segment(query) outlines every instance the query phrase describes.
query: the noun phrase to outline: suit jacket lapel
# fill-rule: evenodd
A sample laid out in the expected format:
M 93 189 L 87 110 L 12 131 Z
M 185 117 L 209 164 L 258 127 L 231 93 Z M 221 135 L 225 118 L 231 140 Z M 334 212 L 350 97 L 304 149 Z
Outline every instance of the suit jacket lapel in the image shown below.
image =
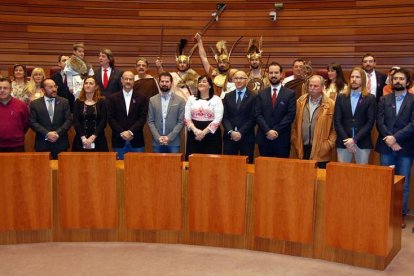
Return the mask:
M 406 106 L 407 104 L 408 98 L 407 96 L 408 92 L 405 93 L 407 93 L 403 100 L 402 104 L 401 105 L 398 113 L 397 116 L 398 117 L 402 112 Z M 396 100 L 394 96 L 394 100 L 396 103 Z
M 247 89 L 246 91 L 243 98 L 242 99 L 239 110 L 242 110 L 244 106 L 248 100 L 248 99 L 250 95 L 250 93 Z

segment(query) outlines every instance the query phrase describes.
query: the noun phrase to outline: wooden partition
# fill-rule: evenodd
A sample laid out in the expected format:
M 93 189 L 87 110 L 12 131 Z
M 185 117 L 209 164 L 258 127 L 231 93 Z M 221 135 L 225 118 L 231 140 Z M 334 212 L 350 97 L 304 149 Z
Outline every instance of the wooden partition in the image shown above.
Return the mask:
M 116 168 L 115 163 L 116 159 L 116 155 L 113 151 L 109 153 L 63 153 L 59 154 L 58 176 L 58 182 L 56 187 L 59 205 L 55 206 L 58 210 L 56 239 L 62 241 L 91 241 L 95 240 L 110 241 L 118 239 L 118 208 L 117 201 Z
M 189 234 L 187 242 L 191 244 L 195 244 L 227 247 L 246 248 L 246 210 L 247 202 L 246 198 L 247 188 L 246 182 L 247 172 L 247 156 L 212 155 L 194 154 L 189 156 L 188 199 L 188 228 Z
M 304 160 L 258 157 L 255 163 L 256 167 L 255 171 L 254 186 L 254 249 L 292 255 L 311 257 L 313 256 L 313 237 L 314 205 L 316 186 L 316 178 L 317 172 L 316 165 L 316 161 L 306 161 Z
M 176 243 L 181 242 L 183 233 L 183 221 L 182 162 L 182 154 L 176 154 L 134 153 L 126 153 L 125 158 L 124 185 L 123 190 L 125 206 L 125 225 L 126 231 L 125 235 L 121 236 L 121 240 L 148 242 L 167 242 Z
M 2 153 L 0 156 L 0 173 L 1 177 L 0 184 L 0 244 L 17 243 L 46 242 L 52 241 L 52 195 L 51 172 L 49 165 L 49 153 Z
M 336 163 L 329 163 L 326 172 L 326 183 L 319 181 L 318 192 L 318 203 L 316 223 L 318 224 L 316 243 L 315 257 L 328 260 L 383 270 L 398 252 L 401 247 L 402 190 L 404 177 L 397 176 L 395 182 L 393 168 L 377 166 Z

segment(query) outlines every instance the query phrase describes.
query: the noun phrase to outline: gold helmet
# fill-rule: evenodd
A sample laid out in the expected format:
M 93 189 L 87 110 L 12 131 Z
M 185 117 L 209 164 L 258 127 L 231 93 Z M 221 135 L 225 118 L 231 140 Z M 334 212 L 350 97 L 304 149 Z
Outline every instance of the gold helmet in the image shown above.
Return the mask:
M 249 61 L 259 59 L 259 60 L 261 59 L 263 50 L 262 49 L 262 37 L 260 37 L 259 43 L 260 44 L 256 45 L 256 39 L 251 38 L 249 41 L 249 44 L 247 50 L 247 57 Z
M 176 57 L 176 63 L 179 64 L 180 62 L 190 64 L 190 59 L 194 51 L 198 45 L 196 44 L 195 44 L 187 55 L 184 54 L 184 49 L 189 40 L 186 39 L 181 39 L 177 46 Z

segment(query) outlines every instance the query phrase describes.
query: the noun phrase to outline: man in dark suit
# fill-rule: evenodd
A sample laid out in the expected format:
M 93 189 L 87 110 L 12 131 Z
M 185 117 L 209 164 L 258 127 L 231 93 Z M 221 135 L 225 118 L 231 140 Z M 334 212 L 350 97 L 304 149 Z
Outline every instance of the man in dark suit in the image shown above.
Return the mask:
M 402 68 L 395 71 L 391 77 L 393 92 L 382 97 L 379 102 L 378 106 L 377 127 L 379 132 L 379 136 L 376 145 L 376 149 L 380 154 L 380 163 L 384 166 L 395 165 L 395 174 L 405 176 L 403 195 L 403 208 L 402 212 L 403 220 L 402 227 L 405 228 L 405 219 L 408 209 L 408 205 L 410 182 L 410 177 L 414 154 L 414 95 L 407 92 L 408 87 L 411 85 L 411 72 Z
M 351 72 L 348 88 L 342 93 L 337 96 L 334 114 L 334 126 L 337 133 L 336 146 L 337 147 L 338 161 L 350 163 L 354 157 L 357 164 L 368 164 L 370 153 L 373 147 L 371 137 L 371 132 L 375 121 L 376 111 L 376 103 L 375 96 L 370 94 L 366 86 L 366 73 L 359 67 L 355 67 Z
M 259 92 L 256 101 L 256 109 L 255 107 L 256 120 L 259 127 L 256 138 L 256 142 L 259 146 L 260 155 L 264 156 L 288 158 L 290 153 L 291 139 L 291 125 L 295 117 L 296 109 L 295 91 L 281 86 L 282 68 L 280 64 L 274 62 L 269 65 L 268 75 L 271 85 L 272 86 Z
M 131 71 L 126 71 L 122 74 L 121 81 L 123 87 L 122 90 L 110 96 L 107 101 L 108 107 L 108 122 L 112 130 L 112 146 L 117 153 L 120 160 L 124 160 L 124 154 L 128 152 L 143 152 L 145 147 L 143 132 L 143 128 L 145 124 L 148 111 L 148 99 L 137 92 L 133 91 L 134 75 Z
M 254 127 L 256 123 L 255 120 L 255 103 L 256 95 L 247 89 L 248 75 L 242 71 L 237 71 L 233 76 L 233 80 L 236 86 L 236 89 L 226 94 L 223 100 L 224 111 L 222 123 L 225 129 L 223 137 L 223 154 L 235 155 L 239 154 L 249 156 L 249 163 L 253 163 L 255 140 L 255 136 Z
M 122 88 L 121 79 L 122 72 L 115 68 L 115 60 L 113 54 L 111 50 L 107 48 L 103 48 L 100 52 L 99 56 L 99 60 L 100 68 L 94 70 L 94 75 L 103 95 L 106 97 L 117 92 L 121 91 Z
M 51 77 L 51 79 L 53 79 L 55 83 L 58 87 L 57 91 L 57 95 L 59 96 L 67 99 L 69 103 L 71 112 L 73 112 L 73 106 L 75 98 L 73 94 L 70 91 L 67 84 L 67 77 L 63 70 L 64 70 L 65 66 L 66 66 L 66 62 L 69 58 L 69 56 L 61 55 L 59 55 L 58 60 L 58 65 L 61 69 L 61 71 L 59 72 L 54 73 Z
M 367 79 L 366 85 L 369 92 L 375 96 L 378 102 L 380 98 L 383 94 L 383 89 L 386 84 L 385 82 L 387 77 L 383 74 L 375 70 L 376 65 L 376 61 L 374 56 L 370 53 L 368 53 L 363 56 L 362 61 L 362 67 L 366 73 Z
M 30 126 L 36 134 L 35 143 L 35 150 L 39 152 L 51 152 L 52 158 L 56 160 L 59 153 L 67 150 L 69 146 L 68 135 L 68 131 L 72 123 L 72 117 L 71 115 L 68 101 L 64 98 L 57 96 L 57 87 L 55 83 L 52 79 L 48 78 L 42 81 L 41 86 L 45 96 L 35 100 L 30 103 Z

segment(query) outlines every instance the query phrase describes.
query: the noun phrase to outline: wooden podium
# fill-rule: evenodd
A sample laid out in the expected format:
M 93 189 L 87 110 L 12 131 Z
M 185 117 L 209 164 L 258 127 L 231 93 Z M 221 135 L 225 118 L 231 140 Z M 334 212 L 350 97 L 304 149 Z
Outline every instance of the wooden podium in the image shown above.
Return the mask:
M 246 185 L 247 169 L 247 156 L 214 155 L 194 154 L 189 157 L 188 200 L 188 239 L 184 242 L 192 244 L 227 247 L 246 248 L 246 212 L 247 204 L 246 195 L 247 189 Z
M 56 204 L 57 211 L 55 236 L 58 241 L 114 241 L 118 240 L 118 211 L 116 177 L 116 165 L 115 167 L 116 155 L 114 152 L 102 153 L 81 153 L 67 152 L 59 154 L 58 175 L 58 181 L 56 189 L 58 204 Z
M 326 183 L 320 182 L 318 189 L 318 207 L 316 220 L 318 225 L 316 239 L 315 257 L 331 261 L 377 269 L 384 270 L 401 248 L 402 186 L 403 188 L 404 177 L 398 176 L 394 178 L 394 170 L 388 167 L 367 165 L 361 165 L 338 163 L 329 163 L 326 172 Z
M 121 240 L 131 241 L 150 242 L 178 243 L 182 240 L 183 230 L 183 213 L 182 166 L 182 154 L 132 153 L 126 153 L 125 158 L 124 185 L 123 190 L 125 206 L 125 221 L 122 216 L 122 219 L 125 223 L 126 232 L 121 232 Z
M 316 186 L 316 180 L 317 170 L 315 161 L 260 157 L 255 160 L 255 168 L 254 189 L 253 193 L 254 201 L 254 250 L 266 251 L 284 254 L 311 257 L 313 256 L 313 237 L 314 205 Z
M 0 156 L 0 173 L 1 177 L 0 186 L 0 244 L 19 243 L 46 242 L 52 241 L 52 192 L 51 171 L 49 165 L 49 153 L 2 153 Z

